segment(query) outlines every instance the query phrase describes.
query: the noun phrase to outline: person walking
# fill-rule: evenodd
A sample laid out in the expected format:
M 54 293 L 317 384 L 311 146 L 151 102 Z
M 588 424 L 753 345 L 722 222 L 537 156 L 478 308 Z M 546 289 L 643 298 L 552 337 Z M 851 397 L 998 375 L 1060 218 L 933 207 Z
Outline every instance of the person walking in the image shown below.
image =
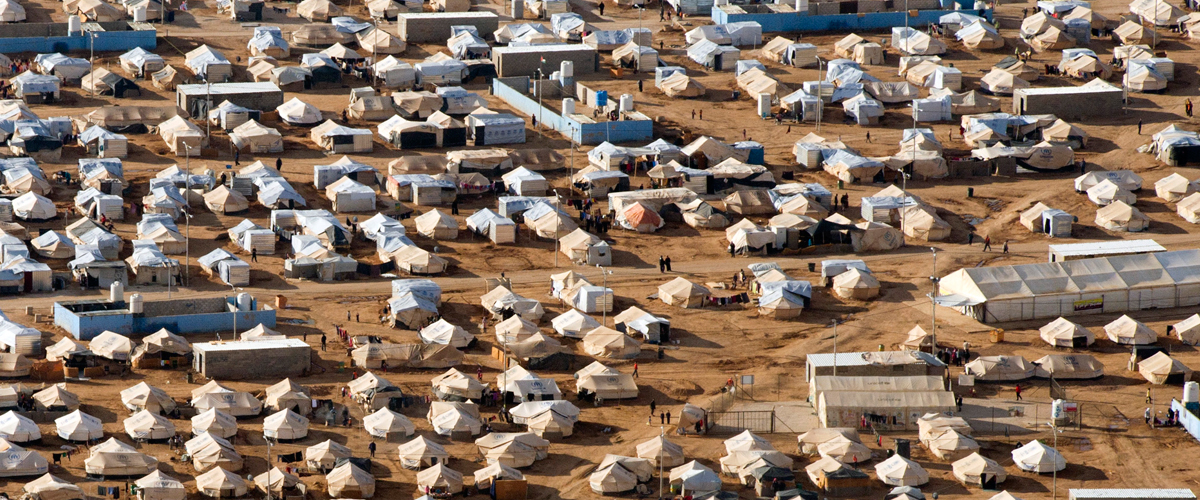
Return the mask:
M 1008 254 L 1009 252 L 1009 245 L 1007 240 L 1005 240 L 1003 244 L 1002 251 L 1003 254 Z
M 1021 385 L 1017 384 L 1014 389 L 1015 394 L 1017 402 L 1022 400 L 1022 398 L 1021 394 L 1022 390 Z
M 1145 410 L 1144 414 L 1144 418 L 1147 425 L 1151 424 L 1152 412 L 1151 408 L 1147 407 Z
M 671 412 L 668 410 L 666 413 L 666 421 L 667 425 L 670 425 L 671 423 Z
M 1137 125 L 1138 136 L 1139 135 L 1143 134 L 1142 133 L 1143 120 L 1139 118 Z
M 983 247 L 983 251 L 988 252 L 986 251 L 990 251 L 990 235 L 986 235 L 983 241 L 984 246 Z
M 633 370 L 632 375 L 635 379 L 639 378 L 638 368 L 639 368 L 637 363 L 635 362 L 633 366 Z
M 283 163 L 281 157 L 277 157 L 276 163 L 276 169 L 281 171 Z
M 327 341 L 327 337 L 325 333 L 322 333 L 321 340 L 321 347 L 323 352 L 326 351 Z
M 257 248 L 252 248 L 251 255 L 252 262 L 257 262 Z
M 598 7 L 599 15 L 603 16 L 605 8 L 605 6 L 603 0 L 601 0 Z
M 377 447 L 376 443 L 373 441 L 369 443 L 368 448 L 370 455 L 371 458 L 375 458 L 375 455 Z
M 660 420 L 660 425 L 665 425 L 665 413 L 660 412 L 659 414 Z
M 660 255 L 658 261 L 659 266 L 660 270 L 660 274 L 665 272 L 665 262 L 664 257 Z
M 955 402 L 957 409 L 957 410 L 960 414 L 962 412 L 963 404 L 963 399 L 961 395 L 956 394 L 955 397 Z
M 973 232 L 969 232 L 968 235 L 968 246 L 971 246 L 973 243 L 974 236 Z
M 848 210 L 850 208 L 849 203 L 849 198 L 848 194 L 844 193 L 841 196 L 841 205 L 844 210 Z
M 870 133 L 868 130 L 866 133 L 866 142 L 868 143 L 872 143 Z
M 728 249 L 730 257 L 734 257 L 735 255 L 735 245 L 731 242 L 728 247 Z
M 644 81 L 640 79 L 638 81 L 638 88 L 639 92 L 643 92 L 644 88 Z
M 652 400 L 649 407 L 650 408 L 650 412 L 652 415 L 655 411 L 657 406 L 656 404 L 656 401 Z
M 668 255 L 665 259 L 666 271 L 671 273 L 672 269 L 671 258 Z
M 1147 388 L 1145 400 L 1146 404 L 1152 404 L 1153 401 L 1152 396 L 1151 389 Z

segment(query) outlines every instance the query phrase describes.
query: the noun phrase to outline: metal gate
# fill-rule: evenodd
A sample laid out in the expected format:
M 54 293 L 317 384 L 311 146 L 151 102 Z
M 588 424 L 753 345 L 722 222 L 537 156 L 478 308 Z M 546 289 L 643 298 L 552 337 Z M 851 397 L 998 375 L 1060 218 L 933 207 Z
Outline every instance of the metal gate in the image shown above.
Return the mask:
M 708 412 L 709 423 L 708 434 L 735 434 L 747 430 L 757 433 L 775 433 L 775 410 L 750 410 L 748 411 L 730 411 Z

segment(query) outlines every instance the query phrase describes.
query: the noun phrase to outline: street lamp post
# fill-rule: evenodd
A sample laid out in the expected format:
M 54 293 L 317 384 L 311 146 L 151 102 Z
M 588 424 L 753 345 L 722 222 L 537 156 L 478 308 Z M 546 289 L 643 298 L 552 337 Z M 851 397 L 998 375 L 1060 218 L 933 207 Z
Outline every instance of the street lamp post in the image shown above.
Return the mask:
M 664 463 L 665 441 L 665 427 L 660 425 L 660 452 L 658 461 L 660 482 L 659 487 L 659 499 L 663 498 L 664 478 Z
M 930 295 L 931 299 L 931 329 L 930 333 L 933 341 L 933 355 L 937 356 L 936 329 L 936 309 L 937 305 L 936 300 L 938 293 L 938 284 L 940 280 L 937 275 L 936 259 L 937 255 L 937 249 L 930 247 L 932 253 L 933 261 L 933 273 L 930 277 L 932 285 L 932 291 Z
M 821 122 L 824 104 L 823 97 L 823 86 L 825 77 L 821 77 L 817 84 L 817 98 L 818 98 L 816 114 L 816 130 L 819 134 L 821 127 Z M 826 78 L 827 76 L 827 67 L 823 61 L 818 57 L 817 59 L 819 76 L 823 70 L 826 71 Z M 803 105 L 800 107 L 802 108 L 801 115 L 803 115 Z
M 379 42 L 378 27 L 378 19 L 372 15 L 372 20 L 374 28 L 372 34 L 375 38 L 372 45 L 372 85 L 374 88 L 377 84 L 377 76 L 373 66 L 377 63 L 377 46 Z
M 88 32 L 89 44 L 89 64 L 94 66 L 94 42 L 96 33 L 90 31 Z M 95 87 L 94 76 L 91 86 L 90 96 L 94 98 L 95 96 Z
M 607 292 L 607 276 L 612 273 L 600 264 L 596 264 L 596 267 L 600 270 L 602 277 L 602 288 Z M 607 303 L 607 298 L 606 303 L 602 305 L 602 326 L 607 326 L 607 313 L 610 306 Z
M 834 345 L 833 360 L 833 376 L 837 376 L 837 341 L 838 337 L 837 332 L 837 326 L 843 321 L 835 319 L 832 322 Z

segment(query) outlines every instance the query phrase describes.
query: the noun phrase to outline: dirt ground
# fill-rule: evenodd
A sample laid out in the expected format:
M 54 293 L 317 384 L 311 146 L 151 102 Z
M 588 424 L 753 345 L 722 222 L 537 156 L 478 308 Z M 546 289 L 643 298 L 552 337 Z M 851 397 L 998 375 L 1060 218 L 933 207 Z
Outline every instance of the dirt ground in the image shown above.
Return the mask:
M 914 324 L 930 325 L 929 275 L 943 275 L 965 266 L 1043 262 L 1049 241 L 1020 227 L 1017 214 L 1039 200 L 1078 216 L 1076 239 L 1103 240 L 1131 237 L 1099 229 L 1094 223 L 1095 207 L 1071 187 L 1072 173 L 908 183 L 908 189 L 936 207 L 955 228 L 950 240 L 936 243 L 936 270 L 926 242 L 913 241 L 896 252 L 864 256 L 883 283 L 883 296 L 869 303 L 843 300 L 818 287 L 810 308 L 795 322 L 760 318 L 753 308 L 682 310 L 648 298 L 669 277 L 654 272 L 658 254 L 672 257 L 674 273 L 701 283 L 723 281 L 755 259 L 727 258 L 722 233 L 672 225 L 654 234 L 608 233 L 616 255 L 608 283 L 615 291 L 617 312 L 633 304 L 671 319 L 677 341 L 660 361 L 646 352 L 639 361 L 640 398 L 597 407 L 586 404 L 574 436 L 551 445 L 551 456 L 526 470 L 532 498 L 592 498 L 587 476 L 606 453 L 633 455 L 635 445 L 661 432 L 645 420 L 651 400 L 677 414 L 680 404 L 708 402 L 731 375 L 755 374 L 757 402 L 799 400 L 808 393 L 802 375 L 806 353 L 833 351 L 832 319 L 844 320 L 836 341 L 839 352 L 897 345 Z M 1063 384 L 1081 406 L 1084 426 L 1058 436 L 1069 467 L 1054 478 L 1017 471 L 1008 452 L 1031 439 L 1053 439 L 1043 425 L 1027 435 L 979 432 L 984 454 L 1006 466 L 1010 475 L 1003 488 L 1024 499 L 1054 498 L 1076 487 L 1195 487 L 1200 474 L 1190 461 L 1200 446 L 1182 431 L 1149 428 L 1141 422 L 1148 383 L 1126 368 L 1127 351 L 1104 339 L 1087 351 L 1108 367 L 1104 379 Z M 798 180 L 834 186 L 830 175 L 796 167 L 791 143 L 815 129 L 812 124 L 782 126 L 755 118 L 750 99 L 720 100 L 736 88 L 732 73 L 705 73 L 685 57 L 682 32 L 661 31 L 654 3 L 643 13 L 610 5 L 600 17 L 593 3 L 576 0 L 573 8 L 599 29 L 651 26 L 665 62 L 683 66 L 710 90 L 709 97 L 680 102 L 660 95 L 648 75 L 586 75 L 579 80 L 613 94 L 634 93 L 638 110 L 656 119 L 656 135 L 703 134 L 729 141 L 751 138 L 764 144 L 772 172 L 794 171 Z M 1196 129 L 1183 114 L 1183 99 L 1196 96 L 1195 43 L 1168 32 L 1159 47 L 1176 61 L 1176 79 L 1164 95 L 1133 94 L 1128 113 L 1077 123 L 1092 136 L 1088 148 L 1078 154 L 1094 169 L 1133 169 L 1145 178 L 1138 207 L 1153 219 L 1148 235 L 1170 249 L 1194 248 L 1196 229 L 1175 215 L 1173 207 L 1154 197 L 1152 183 L 1176 171 L 1195 178 L 1192 168 L 1168 168 L 1134 149 L 1170 122 Z M 486 381 L 494 381 L 500 363 L 488 355 L 495 338 L 479 331 L 483 279 L 506 272 L 518 293 L 545 301 L 547 320 L 567 309 L 548 296 L 548 273 L 572 268 L 600 282 L 599 272 L 554 259 L 554 242 L 534 240 L 523 230 L 516 246 L 496 247 L 464 233 L 457 241 L 438 241 L 439 254 L 451 260 L 452 271 L 438 280 L 446 292 L 442 316 L 481 338 L 461 368 L 469 374 L 482 365 Z M 391 290 L 386 279 L 323 284 L 282 279 L 282 255 L 260 257 L 247 290 L 265 302 L 278 293 L 289 297 L 288 309 L 280 311 L 280 331 L 319 346 L 319 336 L 338 325 L 400 343 L 416 342 L 415 332 L 389 329 L 372 322 Z M 160 33 L 159 53 L 181 69 L 184 52 L 207 42 L 235 61 L 235 79 L 244 80 L 250 29 L 216 15 L 214 3 L 195 1 Z M 68 389 L 83 397 L 85 411 L 104 420 L 106 435 L 124 435 L 119 391 L 143 380 L 185 401 L 191 388 L 183 371 L 139 370 L 129 375 L 68 383 Z M 1005 342 L 989 343 L 991 328 L 944 308 L 936 312 L 939 340 L 948 347 L 970 342 L 978 354 L 1019 354 L 1032 361 L 1054 351 L 1036 337 L 1042 321 L 1004 324 Z M 220 170 L 233 162 L 225 132 L 214 130 L 208 155 L 188 162 L 170 155 L 156 134 L 132 136 L 125 171 L 134 186 L 126 200 L 137 200 L 147 192 L 147 178 L 174 163 Z M 220 246 L 235 251 L 224 231 L 246 217 L 266 226 L 269 212 L 254 203 L 248 214 L 226 217 L 199 210 L 190 227 L 189 284 L 172 296 L 229 295 L 230 289 L 201 274 L 194 259 Z M 867 143 L 864 128 L 844 124 L 840 107 L 827 107 L 820 135 L 841 140 L 869 155 L 891 155 L 910 118 L 904 107 L 891 107 Z M 329 208 L 329 202 L 311 186 L 311 166 L 334 161 L 317 150 L 303 128 L 268 122 L 285 133 L 284 173 L 314 207 Z M 982 73 L 1012 50 L 1024 3 L 999 4 L 996 16 L 1010 47 L 992 52 L 970 53 L 951 40 L 947 59 L 964 72 L 964 89 L 976 88 Z M 383 445 L 376 460 L 377 498 L 415 498 L 415 472 L 400 468 L 393 445 Z M 319 396 L 333 396 L 354 373 L 337 367 L 347 359 L 342 345 L 332 341 L 328 352 L 317 352 L 321 372 L 298 380 Z M 359 424 L 363 411 L 355 409 L 353 429 L 314 426 L 307 440 L 272 447 L 271 454 L 289 453 L 331 438 L 365 455 L 369 438 Z M 948 464 L 915 447 L 914 456 L 933 476 L 924 490 L 950 498 L 981 498 L 992 494 L 955 483 Z M 434 437 L 421 404 L 405 409 L 420 433 L 448 446 L 452 467 L 467 475 L 484 466 L 473 445 Z M 247 460 L 245 473 L 258 474 L 269 468 L 261 418 L 243 420 L 235 445 Z M 48 314 L 52 301 L 99 293 L 72 291 L 4 299 L 0 306 L 12 319 L 34 326 L 23 305 Z M 83 95 L 78 88 L 67 88 L 61 105 L 32 107 L 42 117 L 84 114 L 115 99 Z M 347 104 L 349 88 L 366 84 L 350 77 L 341 87 L 306 91 L 300 96 L 334 119 Z M 819 249 L 801 254 L 770 257 L 797 279 L 819 280 L 806 266 L 825 258 L 847 256 L 845 249 Z M 674 438 L 689 456 L 717 468 L 725 436 Z M 142 450 L 161 459 L 161 468 L 194 489 L 193 471 L 163 444 L 145 444 Z M 426 395 L 432 370 L 385 374 L 410 394 Z M 1157 331 L 1198 311 L 1191 308 L 1134 313 Z M 549 147 L 572 156 L 567 139 L 530 128 L 524 148 Z M 1003 408 L 1015 398 L 1010 384 L 978 386 L 981 402 Z M 26 2 L 30 22 L 66 20 L 57 2 Z M 932 125 L 950 155 L 967 155 L 955 123 Z M 817 71 L 766 64 L 790 88 L 818 78 Z M 292 4 L 269 4 L 290 10 L 286 16 L 266 8 L 264 24 L 280 25 L 286 34 L 302 24 Z M 973 220 L 975 233 L 1011 243 L 1009 255 L 965 244 Z M 796 455 L 795 431 L 766 435 L 778 449 L 795 456 L 798 471 L 813 459 Z M 146 83 L 142 97 L 120 100 L 120 104 L 169 105 L 175 97 Z M 377 140 L 375 153 L 354 157 L 384 170 L 391 159 L 415 153 L 394 151 Z M 94 490 L 78 457 L 51 472 Z M 822 59 L 833 59 L 832 44 L 846 33 L 815 33 L 802 38 L 820 47 Z M 1200 367 L 1200 353 L 1163 336 L 1177 360 Z M 51 424 L 42 424 L 43 442 L 32 446 L 47 456 L 62 445 Z M 42 164 L 47 173 L 73 170 L 81 148 L 70 147 L 59 164 Z M 1045 404 L 1051 399 L 1044 381 L 1030 381 L 1024 399 Z M 1099 0 L 1092 7 L 1114 20 L 1127 8 L 1123 1 Z M 356 241 L 351 255 L 360 261 L 377 262 L 372 241 Z M 1154 406 L 1161 413 L 1179 387 L 1152 387 Z M 894 50 L 885 65 L 867 68 L 882 80 L 897 80 Z M 847 185 L 853 206 L 885 185 Z M 902 432 L 867 441 L 880 457 L 896 438 L 916 438 Z M 443 46 L 409 46 L 402 59 L 415 63 Z M 1098 333 L 1116 314 L 1073 318 Z M 75 189 L 59 187 L 52 197 L 62 211 L 70 207 Z M 231 382 L 233 388 L 257 392 L 277 379 Z M 464 216 L 496 202 L 489 197 L 462 202 Z M 325 498 L 323 476 L 306 476 L 314 498 Z M 117 223 L 117 234 L 128 240 L 136 236 L 134 220 Z M 551 374 L 566 394 L 574 391 L 570 372 Z M 117 70 L 117 53 L 97 54 L 97 64 Z M 64 334 L 46 321 L 37 325 L 52 343 Z M 17 495 L 24 480 L 0 481 L 0 492 Z M 150 299 L 165 298 L 163 287 L 133 288 Z M 28 226 L 60 229 L 79 216 Z M 1057 52 L 1034 55 L 1033 66 L 1057 61 Z M 553 173 L 552 183 L 566 192 L 568 171 Z M 1090 48 L 1111 55 L 1112 41 L 1094 40 Z M 727 488 L 748 499 L 754 495 L 726 477 Z M 1043 77 L 1035 86 L 1072 84 L 1059 77 Z M 504 11 L 503 4 L 483 2 L 474 8 Z M 573 155 L 577 168 L 586 165 L 585 149 Z M 365 19 L 365 7 L 356 3 L 348 13 Z M 630 372 L 634 361 L 605 361 Z M 276 158 L 242 154 L 242 163 Z M 175 421 L 179 433 L 190 433 L 189 421 Z M 503 103 L 488 95 L 489 108 L 505 110 Z M 692 110 L 704 110 L 704 121 L 690 120 Z M 431 249 L 434 242 L 412 235 L 420 246 Z M 47 261 L 57 271 L 65 271 L 66 261 Z M 886 490 L 877 482 L 871 497 L 880 498 Z M 486 86 L 476 83 L 466 88 L 486 95 Z M 580 368 L 590 362 L 576 345 Z M 635 89 L 641 78 L 650 80 L 642 94 Z M 691 26 L 709 22 L 707 18 L 687 18 Z

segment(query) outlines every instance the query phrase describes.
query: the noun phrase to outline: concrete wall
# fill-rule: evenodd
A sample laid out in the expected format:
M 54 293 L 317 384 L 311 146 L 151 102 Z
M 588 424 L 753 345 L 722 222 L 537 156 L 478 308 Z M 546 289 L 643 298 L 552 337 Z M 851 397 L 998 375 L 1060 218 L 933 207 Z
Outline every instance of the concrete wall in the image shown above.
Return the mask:
M 222 303 L 232 303 L 232 298 L 199 299 L 194 307 L 186 305 L 187 300 L 146 302 L 142 314 L 135 315 L 123 308 L 106 311 L 75 312 L 61 303 L 54 303 L 55 324 L 79 340 L 89 340 L 106 330 L 125 335 L 150 334 L 164 328 L 178 334 L 208 333 L 219 332 L 233 336 L 235 323 L 238 331 L 243 331 L 260 324 L 272 328 L 276 326 L 276 311 L 268 305 L 259 310 L 243 311 L 235 313 L 222 310 Z
M 81 315 L 71 311 L 56 301 L 54 305 L 54 318 L 55 324 L 72 335 L 75 339 L 84 341 L 89 340 L 106 330 L 125 335 L 131 335 L 133 322 L 131 313 L 126 310 L 119 311 L 88 313 Z
M 301 375 L 310 367 L 312 348 L 306 347 L 209 351 L 203 353 L 196 351 L 196 361 L 202 374 L 209 378 L 226 380 L 237 379 L 268 379 L 277 380 L 281 378 Z
M 127 22 L 100 23 L 106 31 L 97 31 L 92 41 L 83 33 L 68 36 L 66 23 L 26 23 L 6 24 L 0 32 L 0 52 L 10 54 L 25 52 L 45 53 L 94 50 L 98 52 L 107 51 L 126 51 L 139 47 L 149 50 L 156 48 L 156 29 L 147 29 L 133 30 Z M 142 27 L 151 26 L 144 24 L 138 24 Z
M 905 25 L 906 12 L 883 12 L 859 14 L 798 15 L 794 13 L 727 14 L 714 5 L 711 16 L 715 24 L 722 24 L 734 22 L 755 21 L 761 25 L 763 32 L 820 31 L 847 31 L 881 29 Z M 941 16 L 956 11 L 952 10 L 921 10 L 914 16 L 910 16 L 908 20 L 909 26 L 921 26 L 931 23 L 936 23 Z M 984 16 L 992 20 L 992 10 L 984 10 Z M 825 4 L 809 4 L 812 5 L 831 5 L 836 7 L 836 1 Z M 972 10 L 967 12 L 974 14 L 979 13 Z
M 497 75 L 501 77 L 532 77 L 539 68 L 543 68 L 547 75 L 559 70 L 563 61 L 572 60 L 576 79 L 579 75 L 593 74 L 598 72 L 600 56 L 596 50 L 580 44 L 576 50 L 560 50 L 541 52 L 524 50 L 524 47 L 514 48 L 522 50 L 510 50 L 506 47 L 498 47 L 493 50 L 493 60 L 495 64 Z M 544 56 L 545 62 L 541 61 Z
M 653 140 L 653 123 L 649 120 L 636 120 L 594 123 L 581 123 L 573 119 L 564 117 L 556 111 L 540 106 L 536 100 L 518 89 L 529 90 L 529 78 L 495 78 L 493 82 L 493 94 L 499 97 L 515 109 L 526 115 L 534 117 L 540 116 L 539 121 L 546 126 L 563 134 L 579 144 L 596 145 L 606 141 L 614 143 L 628 142 L 648 143 Z M 610 96 L 610 100 L 620 96 Z
M 462 25 L 476 26 L 481 37 L 488 38 L 499 28 L 499 17 L 494 14 L 483 15 L 479 12 L 472 12 L 469 16 L 464 13 L 399 13 L 397 20 L 397 34 L 400 39 L 410 43 L 439 43 L 444 44 L 451 36 L 451 26 Z
M 1025 94 L 1019 89 L 1013 93 L 1013 114 L 1053 114 L 1065 120 L 1078 120 L 1088 117 L 1120 115 L 1125 100 L 1123 91 L 1111 91 L 1084 93 L 1040 94 Z
M 284 94 L 283 90 L 266 92 L 253 90 L 247 90 L 247 92 L 212 94 L 213 107 L 220 105 L 223 101 L 227 100 L 237 105 L 261 111 L 273 111 L 284 103 Z M 199 84 L 193 85 L 182 85 L 177 88 L 177 105 L 183 110 L 184 116 L 189 117 L 192 109 L 193 103 L 197 101 L 204 102 L 209 96 L 202 91 L 198 93 L 192 93 L 187 89 L 202 88 L 206 86 Z M 185 67 L 180 71 L 186 71 Z
M 1181 402 L 1176 399 L 1172 399 L 1171 404 L 1171 408 L 1179 414 L 1179 418 L 1180 426 L 1194 438 L 1200 441 L 1200 418 L 1185 408 Z

